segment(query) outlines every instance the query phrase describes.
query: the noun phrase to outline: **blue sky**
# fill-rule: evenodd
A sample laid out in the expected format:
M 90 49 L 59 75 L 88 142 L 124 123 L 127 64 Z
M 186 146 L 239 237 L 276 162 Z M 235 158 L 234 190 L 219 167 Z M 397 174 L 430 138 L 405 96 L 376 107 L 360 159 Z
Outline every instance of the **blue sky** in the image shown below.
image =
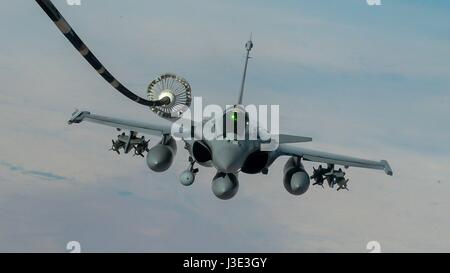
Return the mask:
M 379 240 L 384 251 L 448 251 L 449 221 L 446 216 L 450 206 L 447 193 L 450 189 L 449 149 L 450 22 L 448 1 L 421 1 L 383 0 L 383 6 L 369 7 L 364 0 L 340 1 L 190 1 L 154 1 L 82 0 L 82 7 L 72 7 L 59 0 L 53 1 L 83 39 L 110 70 L 126 85 L 143 95 L 149 82 L 163 72 L 174 72 L 188 79 L 196 96 L 202 96 L 207 103 L 234 103 L 237 99 L 244 54 L 243 45 L 252 31 L 255 44 L 249 70 L 244 103 L 279 104 L 282 120 L 280 127 L 283 131 L 314 137 L 314 143 L 304 144 L 309 147 L 363 157 L 389 160 L 396 174 L 392 178 L 370 170 L 349 169 L 351 192 L 337 192 L 313 187 L 304 197 L 289 196 L 282 184 L 282 169 L 285 159 L 277 161 L 268 176 L 240 175 L 240 193 L 228 203 L 217 200 L 211 192 L 210 181 L 214 174 L 212 170 L 202 169 L 193 187 L 185 188 L 178 183 L 178 176 L 187 166 L 187 155 L 180 145 L 175 165 L 165 174 L 156 174 L 149 171 L 144 161 L 126 156 L 119 157 L 107 151 L 115 130 L 93 125 L 68 126 L 66 122 L 74 108 L 86 109 L 96 113 L 161 123 L 156 116 L 113 91 L 73 49 L 33 1 L 19 0 L 0 10 L 0 35 L 4 38 L 0 55 L 0 129 L 0 251 L 45 251 L 64 252 L 66 243 L 73 240 L 81 241 L 83 251 L 236 251 L 365 252 L 366 242 Z

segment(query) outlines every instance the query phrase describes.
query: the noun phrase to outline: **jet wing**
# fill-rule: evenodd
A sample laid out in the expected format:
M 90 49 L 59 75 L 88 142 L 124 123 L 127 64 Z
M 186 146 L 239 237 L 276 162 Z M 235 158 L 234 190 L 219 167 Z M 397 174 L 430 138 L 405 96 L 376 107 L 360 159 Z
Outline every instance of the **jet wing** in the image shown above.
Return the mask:
M 305 160 L 310 161 L 330 164 L 341 165 L 347 167 L 354 167 L 374 169 L 383 170 L 388 175 L 392 176 L 393 172 L 388 162 L 385 160 L 376 161 L 347 156 L 329 153 L 290 145 L 286 144 L 280 144 L 277 151 L 279 155 L 297 156 L 301 157 Z
M 284 144 L 290 143 L 309 142 L 311 142 L 313 138 L 300 136 L 285 134 L 280 134 L 278 136 L 280 145 L 281 144 L 286 143 Z
M 157 136 L 167 134 L 171 134 L 171 125 L 160 125 L 141 122 L 127 120 L 92 114 L 86 111 L 76 111 L 72 114 L 72 118 L 67 122 L 70 124 L 77 123 L 81 123 L 82 121 L 86 121 L 99 124 L 108 126 L 120 129 L 128 130 Z

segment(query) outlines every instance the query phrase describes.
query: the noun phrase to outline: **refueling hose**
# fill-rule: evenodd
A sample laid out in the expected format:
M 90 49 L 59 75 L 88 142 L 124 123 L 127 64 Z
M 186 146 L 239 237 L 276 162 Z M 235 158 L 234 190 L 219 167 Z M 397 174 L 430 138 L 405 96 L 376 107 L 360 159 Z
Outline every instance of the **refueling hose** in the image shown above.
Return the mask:
M 53 4 L 50 0 L 35 0 L 39 5 L 55 24 L 62 33 L 71 43 L 75 48 L 96 71 L 109 83 L 118 91 L 130 99 L 140 104 L 151 107 L 165 105 L 170 103 L 170 99 L 167 96 L 160 100 L 154 101 L 147 100 L 135 94 L 119 82 L 102 64 L 80 38 Z

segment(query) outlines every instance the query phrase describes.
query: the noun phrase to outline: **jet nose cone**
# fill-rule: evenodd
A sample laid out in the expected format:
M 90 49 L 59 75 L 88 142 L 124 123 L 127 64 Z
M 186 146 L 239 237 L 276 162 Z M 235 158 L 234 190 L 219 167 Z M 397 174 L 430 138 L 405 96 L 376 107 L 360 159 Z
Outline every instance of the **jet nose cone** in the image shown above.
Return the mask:
M 217 170 L 221 172 L 228 173 L 234 173 L 238 171 L 242 166 L 244 162 L 245 158 L 244 152 L 238 144 L 227 143 L 223 145 L 221 144 L 214 145 L 217 146 L 213 150 L 213 163 Z
M 221 172 L 226 173 L 234 173 L 238 171 L 241 166 L 236 162 L 235 158 L 229 157 L 230 156 L 225 156 L 222 158 L 217 158 L 214 162 L 215 167 Z

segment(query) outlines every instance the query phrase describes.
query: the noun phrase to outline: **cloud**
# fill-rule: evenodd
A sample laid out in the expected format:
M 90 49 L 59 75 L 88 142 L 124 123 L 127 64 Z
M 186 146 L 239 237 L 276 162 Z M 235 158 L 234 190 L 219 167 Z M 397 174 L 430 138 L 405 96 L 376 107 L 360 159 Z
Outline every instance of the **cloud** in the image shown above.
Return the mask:
M 19 172 L 21 174 L 30 176 L 49 181 L 53 181 L 68 180 L 68 178 L 66 177 L 51 173 L 51 172 L 40 171 L 34 170 L 28 170 L 23 167 L 6 162 L 2 160 L 0 160 L 0 165 L 1 165 L 7 168 L 11 171 L 15 172 Z
M 135 195 L 131 192 L 127 191 L 119 191 L 117 194 L 122 197 L 129 197 Z
M 145 121 L 160 122 L 146 107 L 138 107 L 110 88 L 73 49 L 35 4 L 17 1 L 1 10 L 0 21 L 7 25 L 17 11 L 26 14 L 27 20 L 0 31 L 5 40 L 3 44 L 0 96 L 0 152 L 5 161 L 0 176 L 0 243 L 0 251 L 64 252 L 67 241 L 80 240 L 84 251 L 250 252 L 291 251 L 364 252 L 368 241 L 379 240 L 384 251 L 448 251 L 447 243 L 449 220 L 443 216 L 450 207 L 447 194 L 450 183 L 435 183 L 449 178 L 448 137 L 448 81 L 448 41 L 435 34 L 446 28 L 424 19 L 434 31 L 425 35 L 426 30 L 382 22 L 381 18 L 398 18 L 405 26 L 416 25 L 414 17 L 383 16 L 387 13 L 399 14 L 385 5 L 378 13 L 352 1 L 329 7 L 329 1 L 297 1 L 280 6 L 270 2 L 206 1 L 191 2 L 171 1 L 132 4 L 121 1 L 86 1 L 79 9 L 56 3 L 85 41 L 118 78 L 142 95 L 149 81 L 163 71 L 174 71 L 188 78 L 196 95 L 204 96 L 207 102 L 233 103 L 236 99 L 242 64 L 243 44 L 250 31 L 254 32 L 255 46 L 249 72 L 245 102 L 281 104 L 282 130 L 314 137 L 307 147 L 363 157 L 389 160 L 395 172 L 394 178 L 371 170 L 349 169 L 350 193 L 312 187 L 306 195 L 299 197 L 288 195 L 282 184 L 283 157 L 276 162 L 267 176 L 240 175 L 240 191 L 232 201 L 222 202 L 212 195 L 210 185 L 215 170 L 202 168 L 193 186 L 187 188 L 178 184 L 178 174 L 187 168 L 187 153 L 180 147 L 174 166 L 164 174 L 150 172 L 142 159 L 108 153 L 110 141 L 117 133 L 112 129 L 91 124 L 67 125 L 67 120 L 75 107 L 97 113 Z M 427 10 L 421 17 L 434 19 L 433 13 Z M 59 183 L 47 183 L 48 178 Z

